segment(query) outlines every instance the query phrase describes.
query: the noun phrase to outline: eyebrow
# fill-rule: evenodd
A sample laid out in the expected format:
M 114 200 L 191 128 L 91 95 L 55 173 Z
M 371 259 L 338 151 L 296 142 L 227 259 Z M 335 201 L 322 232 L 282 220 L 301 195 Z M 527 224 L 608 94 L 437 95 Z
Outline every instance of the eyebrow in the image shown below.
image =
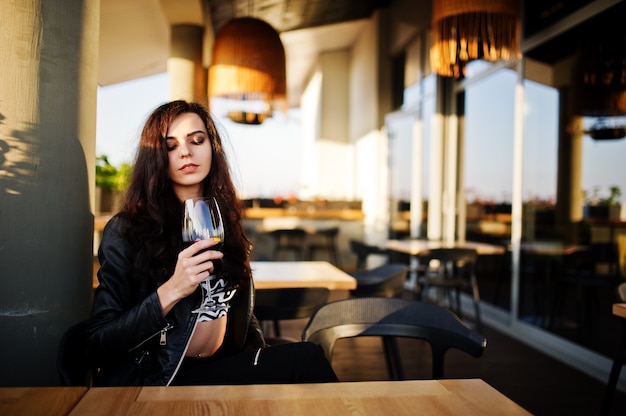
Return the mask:
M 186 137 L 190 137 L 199 133 L 203 134 L 207 134 L 205 131 L 201 130 L 196 130 L 198 131 L 194 131 L 187 134 Z M 173 136 L 166 136 L 165 139 L 167 140 L 171 139 L 175 139 L 175 137 Z

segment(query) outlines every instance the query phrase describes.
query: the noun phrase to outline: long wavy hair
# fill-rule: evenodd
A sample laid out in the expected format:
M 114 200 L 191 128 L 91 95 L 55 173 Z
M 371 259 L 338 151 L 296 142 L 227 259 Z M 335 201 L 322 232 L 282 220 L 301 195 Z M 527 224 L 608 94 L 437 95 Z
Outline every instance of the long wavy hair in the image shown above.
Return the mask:
M 173 272 L 178 254 L 183 247 L 182 236 L 183 205 L 174 192 L 168 177 L 168 168 L 169 162 L 166 141 L 167 132 L 172 122 L 180 115 L 186 113 L 195 113 L 202 119 L 207 131 L 212 150 L 212 163 L 209 175 L 203 180 L 203 195 L 216 197 L 222 212 L 226 237 L 223 244 L 224 264 L 231 285 L 237 285 L 251 278 L 249 258 L 251 244 L 244 231 L 242 216 L 243 204 L 237 196 L 222 143 L 214 122 L 207 109 L 201 104 L 179 100 L 164 104 L 155 109 L 148 118 L 142 131 L 139 145 L 129 187 L 124 196 L 119 217 L 125 219 L 125 233 L 138 251 L 135 261 L 135 278 L 152 278 L 159 284 L 168 279 Z

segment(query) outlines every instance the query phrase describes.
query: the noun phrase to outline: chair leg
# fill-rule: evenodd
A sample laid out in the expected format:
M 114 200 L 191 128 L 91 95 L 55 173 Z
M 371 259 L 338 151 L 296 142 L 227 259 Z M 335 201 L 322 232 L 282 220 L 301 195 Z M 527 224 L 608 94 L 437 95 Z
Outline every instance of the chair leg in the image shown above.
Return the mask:
M 621 368 L 626 360 L 626 323 L 624 323 L 624 327 L 623 336 L 612 365 L 608 382 L 606 388 L 601 411 L 601 415 L 607 415 L 609 414 L 613 398 L 621 370 Z
M 390 380 L 404 380 L 404 376 L 401 363 L 397 341 L 394 337 L 382 337 L 383 344 L 383 348 L 389 376 Z
M 476 328 L 478 331 L 482 331 L 482 321 L 480 311 L 480 296 L 476 276 L 472 276 L 471 280 L 472 286 L 472 291 L 473 295 L 475 312 Z
M 273 326 L 274 332 L 275 337 L 279 338 L 281 337 L 280 324 L 278 320 L 274 320 L 273 322 Z

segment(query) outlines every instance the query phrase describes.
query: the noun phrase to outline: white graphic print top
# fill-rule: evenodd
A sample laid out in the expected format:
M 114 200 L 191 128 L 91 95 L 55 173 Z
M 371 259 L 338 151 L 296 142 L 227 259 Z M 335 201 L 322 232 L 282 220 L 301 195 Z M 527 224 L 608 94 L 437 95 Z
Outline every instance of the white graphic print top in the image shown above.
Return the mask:
M 226 316 L 230 307 L 230 303 L 236 292 L 235 288 L 228 290 L 227 287 L 227 283 L 224 277 L 219 278 L 215 275 L 210 275 L 208 280 L 203 281 L 201 284 L 205 296 L 201 308 L 204 308 L 198 314 L 198 322 L 203 322 L 217 319 Z M 207 287 L 207 281 L 210 282 L 210 288 Z

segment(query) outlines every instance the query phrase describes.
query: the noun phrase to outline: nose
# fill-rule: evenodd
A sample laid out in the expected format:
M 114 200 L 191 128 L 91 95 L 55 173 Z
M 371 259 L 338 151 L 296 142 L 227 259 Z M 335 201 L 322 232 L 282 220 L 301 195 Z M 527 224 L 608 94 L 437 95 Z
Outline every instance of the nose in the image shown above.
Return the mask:
M 190 149 L 190 147 L 187 142 L 183 140 L 184 141 L 179 142 L 179 146 L 178 146 L 180 154 L 181 157 L 185 157 L 190 155 L 191 154 Z

